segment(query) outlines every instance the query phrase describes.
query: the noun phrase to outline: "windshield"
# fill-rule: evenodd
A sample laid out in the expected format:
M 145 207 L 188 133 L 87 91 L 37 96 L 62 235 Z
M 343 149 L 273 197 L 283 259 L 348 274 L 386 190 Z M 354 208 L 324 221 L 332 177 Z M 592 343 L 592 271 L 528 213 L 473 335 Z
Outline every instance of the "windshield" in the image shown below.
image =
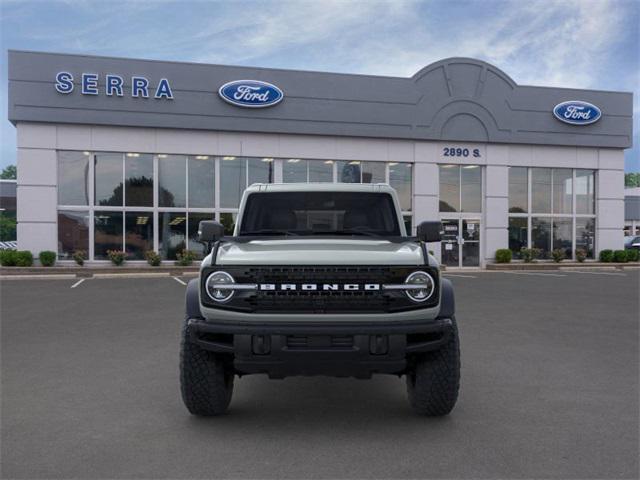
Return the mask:
M 400 236 L 400 231 L 392 196 L 387 193 L 347 192 L 298 192 L 254 193 L 249 195 L 245 206 L 239 235 L 351 235 L 374 236 Z

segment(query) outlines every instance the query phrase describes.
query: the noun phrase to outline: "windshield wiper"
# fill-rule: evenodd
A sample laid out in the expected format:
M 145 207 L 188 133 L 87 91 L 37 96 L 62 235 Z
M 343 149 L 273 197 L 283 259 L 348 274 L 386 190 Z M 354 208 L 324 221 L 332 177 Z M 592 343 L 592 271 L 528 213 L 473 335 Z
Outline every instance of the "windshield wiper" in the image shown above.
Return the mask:
M 298 236 L 298 233 L 289 230 L 279 229 L 260 229 L 258 230 L 248 231 L 244 231 L 240 232 L 240 236 L 263 235 L 273 235 Z

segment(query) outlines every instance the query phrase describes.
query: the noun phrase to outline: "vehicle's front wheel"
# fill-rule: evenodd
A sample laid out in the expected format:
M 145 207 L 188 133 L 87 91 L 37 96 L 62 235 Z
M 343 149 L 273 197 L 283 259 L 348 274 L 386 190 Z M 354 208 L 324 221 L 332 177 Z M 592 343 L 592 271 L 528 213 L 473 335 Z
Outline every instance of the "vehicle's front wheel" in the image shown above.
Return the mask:
M 182 330 L 182 334 L 180 358 L 180 379 L 182 399 L 185 405 L 191 414 L 201 416 L 209 416 L 220 415 L 226 412 L 232 396 L 234 376 L 225 366 L 221 359 L 211 352 L 205 350 L 190 341 L 190 332 L 187 318 L 184 323 Z
M 410 404 L 417 413 L 428 416 L 443 416 L 451 412 L 457 400 L 460 381 L 460 356 L 458 332 L 455 318 L 452 318 L 453 330 L 447 343 L 435 351 L 426 353 L 417 360 L 414 366 L 407 374 L 407 390 Z

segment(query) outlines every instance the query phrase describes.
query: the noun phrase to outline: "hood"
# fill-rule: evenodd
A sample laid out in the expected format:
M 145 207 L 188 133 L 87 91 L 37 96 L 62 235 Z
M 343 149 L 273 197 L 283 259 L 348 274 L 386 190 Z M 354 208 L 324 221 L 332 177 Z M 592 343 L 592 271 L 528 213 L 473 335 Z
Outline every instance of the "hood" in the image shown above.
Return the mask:
M 313 239 L 288 239 L 254 240 L 244 243 L 224 243 L 219 247 L 216 263 L 220 265 L 422 265 L 424 262 L 420 245 L 414 242 L 393 242 L 381 239 L 356 239 L 315 238 Z

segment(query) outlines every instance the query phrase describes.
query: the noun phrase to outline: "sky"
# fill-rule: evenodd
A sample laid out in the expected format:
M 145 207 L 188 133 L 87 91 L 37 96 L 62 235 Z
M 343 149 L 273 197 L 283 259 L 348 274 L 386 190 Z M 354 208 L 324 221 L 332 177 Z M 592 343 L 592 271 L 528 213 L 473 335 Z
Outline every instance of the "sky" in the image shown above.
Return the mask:
M 625 152 L 625 170 L 640 171 L 640 0 L 459 0 L 405 1 L 353 0 L 170 1 L 22 0 L 0 0 L 0 117 L 0 168 L 16 162 L 15 129 L 7 119 L 7 49 L 17 49 L 223 64 L 408 77 L 432 62 L 454 56 L 473 57 L 492 63 L 521 85 L 585 88 L 634 92 L 634 148 Z

